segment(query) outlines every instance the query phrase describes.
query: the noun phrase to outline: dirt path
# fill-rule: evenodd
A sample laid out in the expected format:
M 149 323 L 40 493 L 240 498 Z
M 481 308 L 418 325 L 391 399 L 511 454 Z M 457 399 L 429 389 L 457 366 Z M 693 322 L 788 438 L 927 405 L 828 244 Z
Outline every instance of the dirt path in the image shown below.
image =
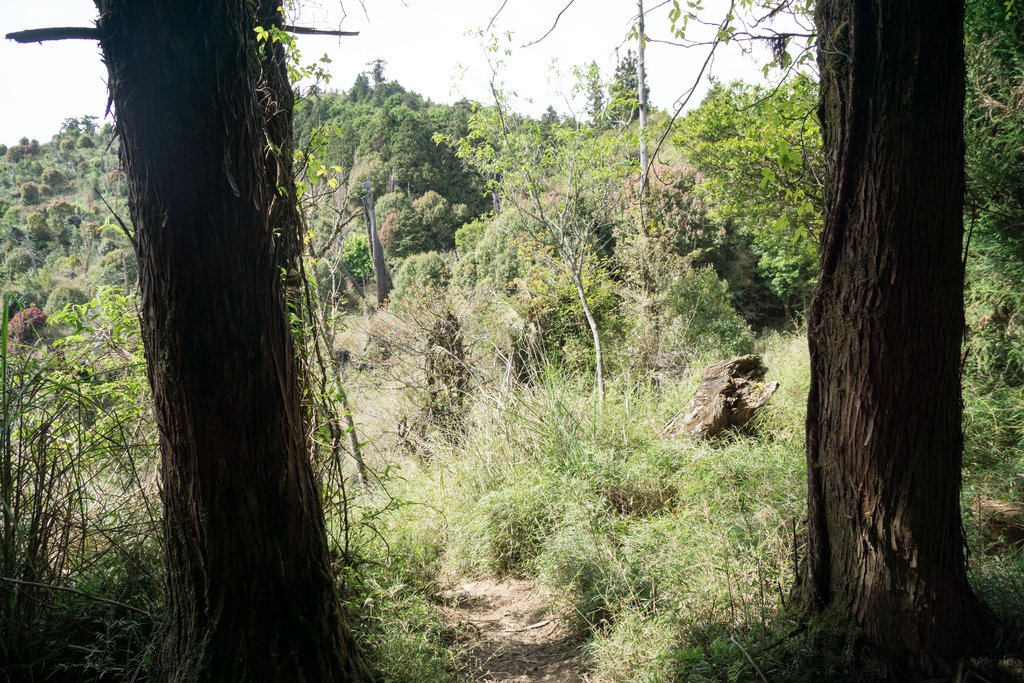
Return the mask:
M 578 672 L 578 656 L 556 616 L 545 612 L 546 605 L 539 595 L 536 584 L 513 579 L 472 581 L 455 579 L 444 595 L 447 604 L 444 611 L 458 628 L 460 639 L 470 653 L 469 669 L 474 672 L 472 680 L 481 682 L 500 681 L 523 683 L 541 682 L 558 683 L 584 683 L 589 679 Z

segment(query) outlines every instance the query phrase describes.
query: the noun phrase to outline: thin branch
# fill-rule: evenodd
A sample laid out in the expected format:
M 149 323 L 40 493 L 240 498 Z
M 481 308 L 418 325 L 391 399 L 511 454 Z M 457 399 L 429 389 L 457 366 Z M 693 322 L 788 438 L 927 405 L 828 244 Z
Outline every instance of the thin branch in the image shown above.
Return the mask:
M 359 31 L 348 31 L 332 30 L 318 29 L 288 25 L 285 28 L 285 30 L 292 33 L 302 35 L 319 35 L 342 36 L 359 36 Z
M 746 650 L 736 639 L 734 635 L 730 635 L 730 639 L 741 651 L 764 683 L 769 683 L 769 682 L 755 661 Z
M 551 27 L 541 38 L 521 46 L 523 48 L 529 47 L 542 41 L 548 37 L 555 29 L 563 14 L 573 5 L 575 0 L 569 0 L 568 4 L 560 11 L 556 17 L 554 22 Z
M 95 27 L 56 27 L 52 28 L 36 29 L 15 32 L 6 34 L 5 38 L 21 43 L 28 43 L 61 40 L 77 39 L 98 41 L 101 37 L 101 31 Z
M 29 43 L 64 40 L 100 40 L 102 36 L 100 29 L 95 27 L 51 27 L 53 28 L 34 29 L 9 33 L 4 37 L 19 43 Z M 294 34 L 305 35 L 357 36 L 360 32 L 319 29 L 287 25 L 284 29 Z
M 70 588 L 51 585 L 14 579 L 6 577 L 0 577 L 0 580 L 20 585 L 43 588 L 70 593 L 85 598 L 125 608 L 143 615 L 150 619 L 155 619 L 150 613 L 142 609 L 113 600 L 97 596 L 74 589 Z
M 508 0 L 504 0 L 501 6 L 496 13 L 492 16 L 488 25 L 486 29 L 486 33 L 490 31 L 499 14 L 500 14 L 507 4 Z
M 101 199 L 111 215 L 115 218 L 121 231 L 127 238 L 135 249 L 137 249 L 137 244 L 133 235 L 123 220 L 114 210 L 100 191 L 98 185 L 94 185 L 93 190 Z

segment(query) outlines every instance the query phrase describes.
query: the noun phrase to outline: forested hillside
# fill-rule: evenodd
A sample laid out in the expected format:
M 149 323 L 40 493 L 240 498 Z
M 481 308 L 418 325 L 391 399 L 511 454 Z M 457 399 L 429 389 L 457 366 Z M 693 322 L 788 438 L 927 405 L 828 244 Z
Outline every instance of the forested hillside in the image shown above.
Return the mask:
M 985 0 L 967 6 L 962 329 L 957 325 L 963 442 L 956 510 L 966 545 L 967 594 L 984 602 L 986 625 L 1002 637 L 979 651 L 937 651 L 872 640 L 872 616 L 852 606 L 808 604 L 809 554 L 818 552 L 809 520 L 808 395 L 822 386 L 808 353 L 808 327 L 833 260 L 861 253 L 822 250 L 837 161 L 824 148 L 817 69 L 778 69 L 776 86 L 717 82 L 699 105 L 679 115 L 652 109 L 640 129 L 636 54 L 629 50 L 611 75 L 590 67 L 575 72 L 587 111 L 526 117 L 512 93 L 493 88 L 493 101 L 437 104 L 387 77 L 385 60 L 377 60 L 345 91 L 298 84 L 291 132 L 293 176 L 281 178 L 287 142 L 272 115 L 257 146 L 240 154 L 277 185 L 252 191 L 273 215 L 294 200 L 297 222 L 268 223 L 262 259 L 273 285 L 257 304 L 225 284 L 166 330 L 152 325 L 158 302 L 146 278 L 188 272 L 194 263 L 154 257 L 155 224 L 133 225 L 129 203 L 147 197 L 149 176 L 126 162 L 123 134 L 91 117 L 68 118 L 50 140 L 12 140 L 0 146 L 0 282 L 5 308 L 0 349 L 0 673 L 10 681 L 156 681 L 179 669 L 175 657 L 218 628 L 239 652 L 260 642 L 262 624 L 224 627 L 216 598 L 180 588 L 218 576 L 235 588 L 243 551 L 283 568 L 299 553 L 327 578 L 323 616 L 359 644 L 339 658 L 378 681 L 794 681 L 1024 681 L 1024 85 L 1024 11 L 1019 3 Z M 154 400 L 154 387 L 222 372 L 227 354 L 210 353 L 223 329 L 241 331 L 234 310 L 271 310 L 289 344 L 271 348 L 271 324 L 250 332 L 238 377 L 265 361 L 279 377 L 295 373 L 294 447 L 308 450 L 311 475 L 302 499 L 322 507 L 327 547 L 322 554 L 285 488 L 286 481 L 217 453 L 190 479 L 171 469 L 160 450 L 204 441 L 232 406 L 178 415 L 190 428 L 167 431 L 168 399 Z M 755 373 L 731 379 L 726 392 L 751 391 L 767 400 L 729 429 L 695 430 L 693 398 L 708 365 L 746 355 Z M 284 529 L 288 543 L 263 546 L 257 532 L 230 536 L 239 519 L 192 519 L 197 528 L 222 531 L 228 546 L 164 518 L 171 474 L 186 506 L 208 495 L 229 509 L 271 499 L 266 528 Z M 210 163 L 229 200 L 249 206 L 233 160 Z M 872 282 L 844 319 L 875 322 L 884 288 Z M 192 335 L 188 355 L 153 345 L 163 335 Z M 248 243 L 224 257 L 220 275 L 242 269 Z M 895 593 L 919 579 L 910 565 L 880 591 Z M 192 598 L 203 601 L 201 629 L 181 616 Z M 316 621 L 289 605 L 270 606 L 298 624 Z M 187 242 L 197 250 L 223 247 L 214 233 Z M 646 184 L 641 180 L 640 145 L 651 154 Z M 251 665 L 256 655 L 232 655 L 225 667 Z M 850 576 L 832 576 L 833 595 L 843 594 Z M 888 464 L 876 474 L 883 490 L 894 480 Z M 265 593 L 258 581 L 245 589 L 255 605 Z M 884 545 L 867 534 L 856 550 Z M 245 394 L 242 378 L 222 396 Z

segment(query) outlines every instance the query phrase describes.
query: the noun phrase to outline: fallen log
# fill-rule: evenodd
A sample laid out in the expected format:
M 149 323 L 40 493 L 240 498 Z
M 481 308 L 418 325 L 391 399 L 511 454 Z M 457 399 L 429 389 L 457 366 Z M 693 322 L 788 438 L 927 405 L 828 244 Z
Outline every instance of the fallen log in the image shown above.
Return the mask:
M 725 360 L 708 366 L 703 370 L 697 391 L 685 409 L 676 414 L 663 429 L 662 436 L 672 437 L 684 432 L 698 439 L 705 440 L 715 438 L 728 428 L 740 428 L 752 419 L 758 409 L 764 405 L 779 387 L 777 380 L 766 384 L 763 380 L 767 370 L 757 355 L 746 355 Z

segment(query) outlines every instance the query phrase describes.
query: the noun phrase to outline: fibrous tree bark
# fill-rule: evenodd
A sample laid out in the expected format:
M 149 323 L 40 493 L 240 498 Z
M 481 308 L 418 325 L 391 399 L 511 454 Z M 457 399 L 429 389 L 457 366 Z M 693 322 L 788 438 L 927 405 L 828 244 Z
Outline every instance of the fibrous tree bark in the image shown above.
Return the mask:
M 922 655 L 953 658 L 979 645 L 991 633 L 987 612 L 968 586 L 959 500 L 962 452 L 959 360 L 963 323 L 962 209 L 964 187 L 962 126 L 964 89 L 963 0 L 819 0 L 816 9 L 821 86 L 820 114 L 828 167 L 819 279 L 808 320 L 811 369 L 807 419 L 809 546 L 802 588 L 804 604 L 816 611 L 834 605 L 855 619 L 872 640 L 886 651 L 920 662 Z
M 390 297 L 391 287 L 391 281 L 384 255 L 382 246 L 377 228 L 375 204 L 369 180 L 365 182 L 363 201 L 365 219 L 367 224 L 368 235 L 375 278 L 377 304 L 378 308 L 385 306 Z
M 107 64 L 138 255 L 142 329 L 163 457 L 162 470 L 168 630 L 162 651 L 167 681 L 345 681 L 366 679 L 368 672 L 343 618 L 330 567 L 320 496 L 310 463 L 294 341 L 290 333 L 281 273 L 295 259 L 298 218 L 291 175 L 291 96 L 279 43 L 257 44 L 256 25 L 281 27 L 280 0 L 178 0 L 97 0 L 102 51 Z
M 714 439 L 730 428 L 742 428 L 753 419 L 756 412 L 770 400 L 779 387 L 779 381 L 764 382 L 767 369 L 756 354 L 732 358 L 709 365 L 703 369 L 697 390 L 686 408 L 671 419 L 661 434 L 674 436 L 682 430 L 698 439 Z

